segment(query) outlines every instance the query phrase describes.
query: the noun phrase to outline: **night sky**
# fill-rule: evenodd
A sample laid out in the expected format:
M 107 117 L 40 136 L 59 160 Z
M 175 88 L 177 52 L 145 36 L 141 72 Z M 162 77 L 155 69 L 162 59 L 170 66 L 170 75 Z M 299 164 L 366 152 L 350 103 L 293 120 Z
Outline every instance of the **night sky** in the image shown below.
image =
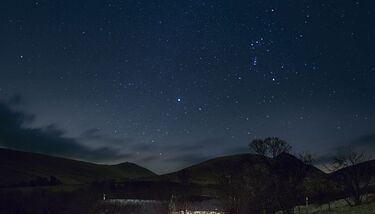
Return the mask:
M 68 0 L 60 1 L 2 0 L 0 9 L 0 147 L 43 153 L 102 163 L 134 162 L 160 173 L 172 171 L 216 156 L 248 152 L 247 146 L 251 139 L 277 136 L 289 142 L 296 152 L 308 150 L 319 156 L 326 156 L 339 147 L 351 145 L 375 152 L 375 3 L 371 0 L 237 0 L 186 0 L 182 1 L 116 0 Z

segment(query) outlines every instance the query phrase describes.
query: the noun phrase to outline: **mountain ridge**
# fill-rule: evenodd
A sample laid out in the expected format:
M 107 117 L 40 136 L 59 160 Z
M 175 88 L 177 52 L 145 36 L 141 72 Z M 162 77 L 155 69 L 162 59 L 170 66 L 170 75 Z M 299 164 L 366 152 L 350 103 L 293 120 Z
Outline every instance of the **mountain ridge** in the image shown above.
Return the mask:
M 218 184 L 218 176 L 222 176 L 229 173 L 244 172 L 244 171 L 257 166 L 266 167 L 272 166 L 278 168 L 283 171 L 283 167 L 287 171 L 298 170 L 298 167 L 306 166 L 307 172 L 307 176 L 325 176 L 326 174 L 322 171 L 314 166 L 305 164 L 295 156 L 288 154 L 282 154 L 275 158 L 271 158 L 259 155 L 247 153 L 239 154 L 223 156 L 207 160 L 202 162 L 185 168 L 175 172 L 160 175 L 160 180 L 169 180 L 177 182 L 187 176 L 190 178 L 192 183 L 209 184 Z
M 22 182 L 27 182 L 38 177 L 48 177 L 53 176 L 61 180 L 63 184 L 87 184 L 95 181 L 108 180 L 115 180 L 120 181 L 129 180 L 152 181 L 166 181 L 179 182 L 188 178 L 192 183 L 205 184 L 218 184 L 218 177 L 224 174 L 237 171 L 240 172 L 254 166 L 263 166 L 271 163 L 280 169 L 291 172 L 299 167 L 303 167 L 304 163 L 295 156 L 288 154 L 281 154 L 280 156 L 273 158 L 247 153 L 216 157 L 190 166 L 174 172 L 158 175 L 149 170 L 134 163 L 129 162 L 125 162 L 113 165 L 99 164 L 42 154 L 0 148 L 0 170 L 3 174 L 0 177 L 0 186 L 13 185 Z M 327 174 L 314 166 L 308 166 L 308 172 L 307 176 L 326 176 L 341 173 L 345 168 L 332 173 Z M 359 164 L 362 166 L 371 166 L 371 169 L 375 169 L 375 160 L 370 160 Z
M 48 177 L 53 176 L 59 179 L 64 184 L 85 184 L 100 180 L 108 180 L 112 179 L 119 180 L 133 179 L 150 176 L 155 176 L 156 174 L 149 170 L 134 163 L 126 162 L 114 165 L 97 164 L 93 163 L 48 155 L 0 148 L 0 169 L 2 176 L 0 176 L 0 185 L 16 185 L 20 183 L 28 182 L 38 177 Z

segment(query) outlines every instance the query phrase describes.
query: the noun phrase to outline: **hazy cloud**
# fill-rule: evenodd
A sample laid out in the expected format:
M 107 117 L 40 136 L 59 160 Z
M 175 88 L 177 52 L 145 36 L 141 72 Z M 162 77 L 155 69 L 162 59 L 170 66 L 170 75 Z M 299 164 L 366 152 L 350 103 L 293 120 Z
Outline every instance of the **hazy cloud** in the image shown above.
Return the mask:
M 113 137 L 103 134 L 100 129 L 96 128 L 90 128 L 92 129 L 87 129 L 87 130 L 83 132 L 79 138 L 79 140 L 84 141 L 92 141 L 103 142 L 112 144 L 119 145 L 127 143 L 127 144 L 133 142 L 133 139 L 129 138 L 125 138 L 127 139 Z

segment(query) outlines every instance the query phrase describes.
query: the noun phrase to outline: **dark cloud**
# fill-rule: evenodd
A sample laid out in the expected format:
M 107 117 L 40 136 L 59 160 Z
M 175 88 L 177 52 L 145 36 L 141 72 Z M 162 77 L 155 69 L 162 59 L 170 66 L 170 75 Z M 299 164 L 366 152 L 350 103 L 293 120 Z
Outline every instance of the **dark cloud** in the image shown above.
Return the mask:
M 143 163 L 153 162 L 161 159 L 160 158 L 160 157 L 156 155 L 150 155 L 143 157 L 139 159 L 138 160 Z
M 16 110 L 11 106 L 21 102 L 21 97 L 17 97 L 7 102 L 0 102 L 0 146 L 13 149 L 32 152 L 68 157 L 85 160 L 96 161 L 112 161 L 132 157 L 132 154 L 122 154 L 117 151 L 110 148 L 104 147 L 92 149 L 79 143 L 76 138 L 65 137 L 65 131 L 59 129 L 55 124 L 40 128 L 33 128 L 30 126 L 34 120 L 35 116 L 20 110 Z
M 24 105 L 23 97 L 18 95 L 6 102 L 0 102 L 0 146 L 17 150 L 33 152 L 91 161 L 102 162 L 114 162 L 118 160 L 128 160 L 135 161 L 141 164 L 147 163 L 151 165 L 155 163 L 167 165 L 167 163 L 174 166 L 170 169 L 202 162 L 217 155 L 230 152 L 228 148 L 222 146 L 226 139 L 222 138 L 209 138 L 195 142 L 187 142 L 183 144 L 178 143 L 174 144 L 150 143 L 137 143 L 133 138 L 125 139 L 108 136 L 102 133 L 100 129 L 94 128 L 85 130 L 78 138 L 68 137 L 64 130 L 60 129 L 56 124 L 35 128 L 33 124 L 35 116 L 17 108 L 20 105 Z M 96 145 L 96 149 L 87 146 L 88 141 L 92 145 Z M 118 152 L 123 150 L 130 151 L 125 154 Z M 102 147 L 98 147 L 98 145 L 107 145 Z M 163 152 L 163 156 L 158 154 Z M 143 154 L 138 156 L 134 154 Z
M 223 137 L 206 138 L 199 141 L 180 141 L 171 143 L 148 142 L 150 143 L 138 143 L 136 139 L 130 138 L 121 138 L 109 136 L 104 133 L 99 129 L 95 128 L 87 129 L 77 138 L 68 137 L 64 130 L 60 129 L 57 125 L 53 124 L 43 127 L 36 128 L 32 126 L 35 116 L 17 108 L 25 103 L 20 95 L 18 95 L 6 102 L 0 102 L 0 146 L 25 151 L 35 152 L 97 162 L 113 162 L 126 160 L 145 165 L 155 170 L 161 165 L 165 168 L 158 171 L 166 172 L 197 163 L 219 156 L 247 152 L 247 145 L 232 145 L 228 143 L 230 139 Z M 369 135 L 357 139 L 359 145 L 366 144 L 370 145 L 375 135 Z M 322 157 L 321 162 L 326 162 L 331 156 Z M 121 151 L 127 151 L 127 153 L 121 153 Z
M 214 158 L 214 156 L 205 155 L 201 154 L 184 154 L 186 155 L 181 155 L 173 157 L 167 159 L 167 161 L 172 161 L 182 165 L 190 165 L 195 164 L 208 160 L 212 158 Z
M 343 145 L 334 147 L 325 154 L 322 154 L 315 158 L 315 163 L 318 164 L 327 164 L 332 162 L 334 158 L 335 157 L 339 154 L 344 154 L 350 151 L 354 151 L 363 152 L 369 157 L 373 157 L 375 152 L 375 134 L 371 133 L 369 134 L 363 135 L 356 138 L 355 139 L 348 142 L 343 143 Z
M 26 105 L 27 103 L 25 98 L 24 100 L 24 98 L 21 94 L 17 94 L 15 95 L 11 97 L 10 96 L 9 102 L 8 100 L 9 105 L 15 106 Z
M 328 164 L 332 162 L 336 154 L 335 153 L 331 153 L 329 154 L 317 156 L 318 157 L 314 158 L 314 164 L 317 165 L 323 165 Z
M 171 152 L 186 153 L 195 153 L 211 151 L 227 151 L 226 144 L 223 143 L 226 142 L 226 138 L 208 138 L 195 142 L 178 143 L 170 144 L 154 143 L 150 143 L 132 144 L 131 148 L 134 150 L 139 151 L 155 151 L 155 149 Z
M 237 151 L 242 151 L 246 150 L 246 146 L 239 148 L 234 151 L 230 146 L 224 143 L 229 139 L 217 137 L 215 138 L 208 138 L 197 141 L 182 141 L 171 143 L 159 143 L 155 142 L 143 143 L 136 143 L 128 144 L 129 150 L 133 151 L 138 154 L 136 162 L 148 167 L 160 173 L 165 173 L 181 169 L 184 167 L 199 163 L 210 159 L 219 156 L 234 154 Z
M 354 140 L 352 144 L 355 147 L 363 147 L 368 148 L 375 149 L 375 134 L 371 133 L 373 134 L 369 134 L 361 136 Z
M 133 142 L 133 139 L 129 138 L 125 138 L 127 139 L 113 137 L 102 134 L 100 129 L 96 128 L 90 128 L 92 129 L 88 129 L 82 133 L 79 139 L 83 141 L 96 141 L 108 143 L 118 145 L 124 144 L 126 141 L 126 143 L 130 143 Z

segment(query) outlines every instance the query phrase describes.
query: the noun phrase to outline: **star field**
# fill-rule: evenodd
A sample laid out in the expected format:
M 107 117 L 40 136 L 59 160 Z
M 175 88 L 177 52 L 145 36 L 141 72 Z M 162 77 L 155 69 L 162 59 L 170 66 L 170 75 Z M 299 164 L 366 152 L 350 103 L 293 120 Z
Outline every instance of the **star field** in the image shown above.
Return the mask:
M 333 148 L 351 143 L 357 137 L 374 133 L 375 111 L 375 53 L 374 3 L 370 1 L 303 0 L 299 1 L 226 1 L 222 0 L 152 1 L 133 0 L 57 1 L 5 1 L 0 7 L 1 38 L 0 43 L 0 98 L 5 100 L 19 93 L 27 101 L 20 108 L 36 115 L 32 127 L 42 127 L 53 124 L 65 131 L 64 136 L 76 139 L 82 144 L 90 148 L 111 148 L 130 155 L 126 160 L 133 161 L 159 172 L 165 172 L 219 155 L 247 152 L 247 143 L 257 137 L 278 136 L 288 141 L 296 151 L 309 150 L 317 154 L 324 154 Z

